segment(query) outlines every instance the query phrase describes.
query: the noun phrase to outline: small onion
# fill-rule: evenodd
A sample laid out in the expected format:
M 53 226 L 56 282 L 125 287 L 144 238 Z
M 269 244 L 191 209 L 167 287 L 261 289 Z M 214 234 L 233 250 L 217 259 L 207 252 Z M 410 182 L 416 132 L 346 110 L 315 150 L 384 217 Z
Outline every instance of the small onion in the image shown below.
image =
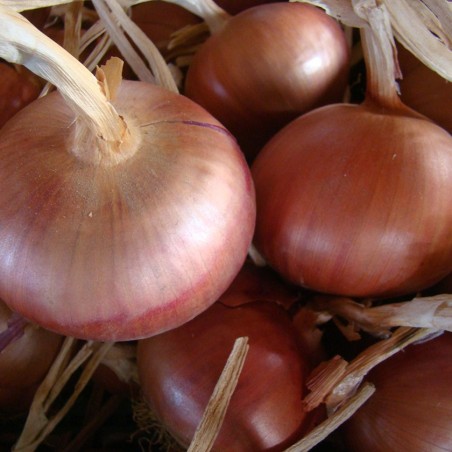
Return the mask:
M 0 301 L 0 335 L 2 339 L 0 349 L 0 413 L 10 414 L 19 413 L 28 409 L 37 388 L 45 376 L 61 346 L 63 337 L 26 322 L 21 322 L 20 316 L 18 316 L 8 309 L 4 303 Z M 9 335 L 10 340 L 6 341 Z
M 403 452 L 414 451 L 427 451 L 431 452 L 452 450 L 452 360 L 452 333 L 445 333 L 439 337 L 420 344 L 414 344 L 378 365 L 366 378 L 377 386 L 375 393 L 344 426 L 343 431 L 347 448 L 352 452 L 385 452 L 390 450 Z
M 347 81 L 349 54 L 344 32 L 335 20 L 317 8 L 306 4 L 282 2 L 261 5 L 247 9 L 238 15 L 228 18 L 220 29 L 214 32 L 196 53 L 189 67 L 185 85 L 185 94 L 207 109 L 236 136 L 245 154 L 251 159 L 257 151 L 273 133 L 300 114 L 318 106 L 341 100 Z
M 239 271 L 246 257 L 254 229 L 255 213 L 254 190 L 249 170 L 236 142 L 229 132 L 202 108 L 185 97 L 151 83 L 124 81 L 118 88 L 115 100 L 107 101 L 102 83 L 58 45 L 0 6 L 0 32 L 19 41 L 28 53 L 25 60 L 39 69 L 43 64 L 49 77 L 61 82 L 61 71 L 71 83 L 29 105 L 5 125 L 0 133 L 0 208 L 2 221 L 0 231 L 0 294 L 12 309 L 46 328 L 68 336 L 99 340 L 130 340 L 164 331 L 184 323 L 214 303 Z M 42 45 L 37 53 L 26 48 L 31 36 Z
M 283 450 L 305 434 L 319 418 L 319 412 L 307 413 L 304 409 L 302 399 L 305 393 L 305 384 L 310 368 L 291 321 L 284 309 L 272 302 L 255 301 L 233 308 L 217 303 L 191 321 L 180 327 L 157 336 L 139 341 L 137 359 L 139 378 L 144 397 L 153 413 L 171 435 L 184 447 L 189 445 L 236 338 L 245 336 L 249 338 L 249 349 L 243 369 L 232 397 L 219 433 L 213 447 L 213 451 L 244 451 Z
M 257 249 L 274 268 L 290 281 L 320 292 L 359 297 L 370 297 L 409 294 L 430 286 L 450 272 L 452 263 L 452 211 L 449 198 L 452 188 L 452 138 L 446 131 L 404 105 L 396 94 L 391 48 L 377 45 L 372 31 L 370 27 L 363 29 L 367 52 L 368 82 L 365 102 L 359 105 L 339 104 L 322 107 L 299 117 L 278 133 L 262 150 L 251 167 L 257 194 L 257 220 L 255 243 Z

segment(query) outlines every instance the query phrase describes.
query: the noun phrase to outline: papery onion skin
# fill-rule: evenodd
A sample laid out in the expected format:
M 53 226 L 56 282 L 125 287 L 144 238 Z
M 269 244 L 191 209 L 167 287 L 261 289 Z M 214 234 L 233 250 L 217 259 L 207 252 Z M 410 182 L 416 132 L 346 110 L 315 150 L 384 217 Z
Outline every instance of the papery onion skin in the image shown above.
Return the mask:
M 61 346 L 63 337 L 45 330 L 30 324 L 24 327 L 23 335 L 10 342 L 0 353 L 0 414 L 18 414 L 27 410 L 38 386 L 44 378 Z M 14 314 L 0 300 L 0 333 L 8 329 L 8 322 Z
M 257 219 L 255 245 L 270 265 L 292 282 L 320 292 L 359 297 L 409 294 L 429 286 L 450 272 L 452 260 L 452 213 L 449 198 L 452 188 L 452 143 L 450 135 L 439 127 L 406 108 L 395 109 L 381 108 L 369 100 L 361 105 L 335 105 L 323 107 L 302 116 L 287 126 L 264 147 L 252 167 L 257 199 Z
M 378 365 L 366 378 L 376 385 L 376 392 L 353 416 L 343 427 L 343 431 L 347 449 L 354 452 L 385 452 L 391 450 L 403 452 L 420 451 L 438 452 L 452 449 L 452 388 L 451 384 L 452 378 L 451 356 L 452 352 L 452 334 L 446 333 L 439 337 L 421 344 L 414 344 Z
M 349 62 L 349 52 L 344 33 L 338 24 L 330 17 L 319 9 L 307 4 L 282 2 L 261 5 L 248 9 L 229 19 L 222 30 L 212 35 L 197 51 L 187 73 L 185 88 L 185 94 L 207 109 L 235 135 L 248 158 L 252 160 L 260 148 L 277 130 L 300 114 L 316 107 L 341 100 L 346 87 Z
M 58 94 L 48 95 L 22 111 L 4 127 L 0 136 L 0 172 L 2 183 L 0 198 L 1 226 L 0 231 L 0 294 L 11 308 L 48 329 L 65 335 L 96 340 L 130 340 L 164 331 L 184 323 L 211 305 L 228 286 L 243 265 L 254 229 L 255 213 L 254 189 L 249 170 L 233 137 L 203 109 L 184 97 L 154 85 L 137 82 L 123 82 L 114 105 L 129 125 L 138 147 L 115 165 L 114 161 L 90 163 L 83 160 L 90 150 L 80 145 L 78 158 L 73 154 L 74 142 L 80 144 L 73 135 L 74 116 Z
M 160 335 L 139 341 L 137 359 L 139 378 L 144 397 L 148 401 L 151 411 L 182 446 L 188 446 L 227 359 L 236 338 L 243 336 L 248 337 L 250 346 L 243 369 L 227 410 L 221 429 L 213 447 L 212 451 L 282 451 L 302 436 L 312 425 L 314 419 L 318 420 L 319 412 L 306 413 L 303 408 L 302 399 L 305 393 L 305 384 L 309 369 L 290 319 L 284 310 L 273 302 L 252 302 L 233 308 L 216 303 L 199 316 L 181 327 Z

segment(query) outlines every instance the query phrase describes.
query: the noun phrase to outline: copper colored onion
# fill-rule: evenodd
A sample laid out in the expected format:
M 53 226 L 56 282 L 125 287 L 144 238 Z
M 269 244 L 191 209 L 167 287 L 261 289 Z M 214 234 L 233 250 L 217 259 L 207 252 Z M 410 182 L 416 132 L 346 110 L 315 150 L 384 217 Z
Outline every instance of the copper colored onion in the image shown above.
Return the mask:
M 4 127 L 0 135 L 0 162 L 2 227 L 0 233 L 0 294 L 13 309 L 46 328 L 68 335 L 85 338 L 124 340 L 146 336 L 180 325 L 205 309 L 218 298 L 238 272 L 246 256 L 254 226 L 254 192 L 250 175 L 236 142 L 224 128 L 201 108 L 186 98 L 154 85 L 140 82 L 122 82 L 114 107 L 127 121 L 131 131 L 129 147 L 93 162 L 89 160 L 94 144 L 76 135 L 74 127 L 75 116 L 58 93 L 52 93 L 25 109 Z
M 318 106 L 338 101 L 342 98 L 347 80 L 349 54 L 345 36 L 338 23 L 322 11 L 310 5 L 297 3 L 281 2 L 256 6 L 226 20 L 223 28 L 213 34 L 196 53 L 187 73 L 185 94 L 204 107 L 226 126 L 238 139 L 244 152 L 251 158 L 270 136 L 282 126 L 300 114 Z
M 394 76 L 395 71 L 389 20 L 375 20 L 384 18 L 385 8 L 381 3 L 360 10 L 360 14 L 368 13 L 372 25 L 362 25 L 361 33 L 367 74 L 366 98 L 361 105 L 343 104 L 324 106 L 299 117 L 278 133 L 260 152 L 252 167 L 257 196 L 257 219 L 255 246 L 271 266 L 292 282 L 320 292 L 357 297 L 382 297 L 414 293 L 433 284 L 452 271 L 452 211 L 449 198 L 452 191 L 452 137 L 446 131 L 403 104 L 397 94 Z
M 282 451 L 301 437 L 311 426 L 318 413 L 305 413 L 302 401 L 305 392 L 305 382 L 310 369 L 290 319 L 282 308 L 271 302 L 251 302 L 234 308 L 217 303 L 199 316 L 181 327 L 160 335 L 139 341 L 137 359 L 141 388 L 150 409 L 171 435 L 184 447 L 189 445 L 236 338 L 243 336 L 249 337 L 249 349 L 242 372 L 226 413 L 220 432 L 213 447 L 213 451 Z
M 452 412 L 452 366 L 450 358 L 452 354 L 452 333 L 445 333 L 441 336 L 421 344 L 414 344 L 378 365 L 367 377 L 376 387 L 376 392 L 345 425 L 343 431 L 346 442 L 347 450 L 355 452 L 385 452 L 390 450 L 403 452 L 420 451 L 438 452 L 452 450 L 452 430 L 451 426 Z

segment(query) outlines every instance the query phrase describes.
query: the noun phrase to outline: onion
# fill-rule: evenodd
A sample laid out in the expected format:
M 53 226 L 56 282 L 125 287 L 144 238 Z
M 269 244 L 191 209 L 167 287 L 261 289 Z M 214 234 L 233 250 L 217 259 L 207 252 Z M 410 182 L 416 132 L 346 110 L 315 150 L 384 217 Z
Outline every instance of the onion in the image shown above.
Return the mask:
M 320 10 L 310 5 L 296 3 L 282 2 L 257 6 L 225 20 L 222 27 L 213 31 L 212 35 L 197 51 L 189 67 L 185 85 L 185 94 L 207 109 L 236 136 L 245 154 L 251 159 L 263 144 L 281 127 L 300 114 L 318 106 L 341 100 L 347 81 L 349 53 L 344 33 L 337 22 Z
M 306 391 L 305 384 L 310 368 L 305 356 L 308 351 L 301 348 L 296 332 L 287 313 L 275 303 L 255 301 L 233 308 L 227 307 L 220 302 L 215 304 L 193 320 L 178 328 L 160 335 L 139 341 L 137 356 L 139 378 L 144 397 L 153 413 L 171 435 L 184 447 L 189 445 L 236 338 L 244 336 L 249 338 L 249 351 L 218 436 L 213 447 L 215 451 L 240 451 L 283 450 L 305 434 L 321 414 L 317 411 L 308 413 L 304 410 L 302 399 Z
M 45 376 L 61 346 L 63 337 L 28 323 L 22 318 L 8 309 L 4 303 L 0 300 L 0 413 L 19 413 L 28 409 L 37 388 Z
M 368 79 L 366 98 L 361 105 L 339 104 L 322 107 L 299 117 L 278 133 L 263 149 L 251 167 L 257 194 L 257 223 L 254 244 L 263 257 L 282 275 L 292 282 L 320 292 L 359 297 L 379 297 L 412 293 L 432 285 L 450 272 L 452 264 L 452 212 L 448 195 L 452 192 L 452 138 L 446 131 L 404 105 L 396 95 L 392 43 L 383 39 L 391 30 L 378 28 L 380 14 L 384 14 L 385 6 L 371 8 L 371 25 L 361 24 Z
M 377 386 L 375 393 L 344 426 L 343 432 L 348 450 L 358 452 L 362 451 L 371 452 L 394 450 L 401 451 L 443 451 L 452 449 L 452 431 L 451 427 L 452 409 L 452 389 L 450 383 L 452 379 L 451 355 L 452 351 L 452 333 L 445 333 L 439 337 L 420 344 L 410 345 L 403 351 L 386 360 L 369 373 L 367 378 Z
M 119 80 L 115 65 L 100 72 L 97 78 L 61 48 L 4 7 L 0 7 L 0 41 L 18 40 L 27 54 L 27 38 L 40 44 L 38 53 L 34 48 L 25 60 L 36 70 L 42 68 L 59 90 L 36 101 L 4 126 L 0 134 L 0 173 L 3 184 L 0 199 L 2 226 L 0 233 L 0 295 L 11 308 L 36 323 L 67 336 L 98 340 L 127 340 L 156 334 L 184 323 L 210 306 L 228 286 L 244 262 L 254 229 L 255 211 L 254 190 L 249 170 L 233 137 L 207 112 L 185 97 L 153 84 L 125 81 L 116 89 L 115 83 L 106 81 L 107 73 L 112 72 L 111 80 Z M 8 56 L 14 58 L 18 52 L 14 49 Z M 3 46 L 6 52 L 15 45 Z M 111 102 L 104 95 L 110 91 Z

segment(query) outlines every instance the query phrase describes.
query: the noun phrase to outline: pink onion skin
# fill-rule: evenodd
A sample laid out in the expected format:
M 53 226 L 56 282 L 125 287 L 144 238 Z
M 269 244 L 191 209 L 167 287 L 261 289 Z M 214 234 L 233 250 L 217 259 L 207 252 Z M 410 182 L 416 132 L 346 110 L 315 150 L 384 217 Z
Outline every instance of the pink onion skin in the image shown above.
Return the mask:
M 24 328 L 23 335 L 10 342 L 0 353 L 0 413 L 7 414 L 17 414 L 27 411 L 37 388 L 47 373 L 62 344 L 63 337 L 30 324 Z M 6 331 L 12 312 L 0 300 L 0 332 Z
M 379 365 L 368 375 L 367 379 L 375 384 L 376 392 L 344 426 L 343 431 L 347 448 L 351 452 L 384 452 L 391 450 L 403 452 L 414 451 L 440 452 L 452 449 L 452 430 L 451 426 L 452 412 L 452 368 L 451 364 L 452 344 L 452 334 L 445 333 L 441 336 L 421 344 L 411 345 Z
M 294 283 L 320 292 L 358 297 L 394 295 L 412 293 L 431 285 L 450 272 L 452 260 L 452 211 L 448 197 L 452 190 L 452 143 L 450 135 L 442 129 L 405 108 L 398 110 L 383 109 L 367 101 L 361 105 L 335 105 L 323 107 L 300 117 L 287 126 L 266 145 L 252 166 L 257 198 L 257 219 L 255 245 L 267 261 L 283 276 Z
M 2 226 L 0 233 L 0 294 L 11 308 L 36 323 L 64 335 L 97 340 L 129 340 L 156 334 L 184 323 L 214 303 L 239 271 L 246 257 L 254 229 L 255 215 L 254 188 L 248 167 L 234 138 L 203 109 L 186 98 L 154 85 L 137 82 L 123 82 L 114 105 L 139 134 L 140 144 L 136 153 L 114 166 L 85 163 L 70 152 L 73 115 L 57 93 L 46 96 L 23 110 L 3 128 L 0 134 L 0 173 L 3 183 L 0 199 Z
M 302 436 L 312 425 L 314 419 L 318 420 L 319 412 L 306 413 L 303 408 L 302 399 L 305 393 L 305 384 L 309 369 L 295 331 L 287 314 L 281 307 L 271 302 L 251 302 L 234 308 L 217 303 L 196 318 L 181 327 L 160 335 L 139 341 L 137 359 L 140 382 L 144 396 L 153 412 L 167 429 L 182 446 L 188 446 L 226 361 L 236 338 L 242 336 L 248 337 L 250 346 L 242 372 L 229 405 L 222 427 L 213 447 L 212 451 L 282 451 Z
M 310 5 L 298 3 L 281 2 L 262 5 L 250 8 L 229 19 L 222 30 L 212 35 L 199 49 L 192 60 L 186 77 L 185 94 L 208 110 L 236 136 L 245 154 L 251 160 L 259 149 L 276 131 L 300 114 L 316 107 L 341 100 L 347 83 L 349 60 L 349 52 L 344 33 L 338 24 L 324 12 Z

